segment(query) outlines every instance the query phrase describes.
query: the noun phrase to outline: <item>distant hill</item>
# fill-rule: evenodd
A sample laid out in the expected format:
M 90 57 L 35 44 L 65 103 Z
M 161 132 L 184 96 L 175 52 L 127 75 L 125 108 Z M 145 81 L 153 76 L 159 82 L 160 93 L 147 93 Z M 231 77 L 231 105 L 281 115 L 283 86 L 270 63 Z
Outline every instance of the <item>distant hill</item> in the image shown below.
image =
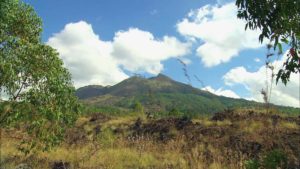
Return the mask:
M 98 85 L 91 85 L 83 87 L 82 87 L 76 90 L 76 96 L 81 99 L 85 99 L 98 96 L 101 95 L 103 95 L 105 90 L 105 87 Z
M 251 108 L 253 107 L 258 108 L 263 107 L 263 104 L 243 99 L 237 99 L 220 96 L 215 95 L 209 92 L 198 89 L 186 84 L 175 81 L 168 77 L 160 73 L 158 76 L 150 78 L 146 78 L 135 76 L 127 79 L 113 86 L 106 87 L 95 85 L 87 86 L 77 89 L 76 94 L 84 103 L 90 105 L 101 108 L 102 107 L 111 107 L 125 109 L 131 109 L 135 103 L 140 102 L 145 107 L 146 111 L 155 112 L 163 112 L 178 111 L 183 113 L 192 115 L 203 114 L 209 114 L 231 108 Z M 277 106 L 273 105 L 273 106 L 282 111 L 292 113 L 299 112 L 299 109 L 288 107 Z

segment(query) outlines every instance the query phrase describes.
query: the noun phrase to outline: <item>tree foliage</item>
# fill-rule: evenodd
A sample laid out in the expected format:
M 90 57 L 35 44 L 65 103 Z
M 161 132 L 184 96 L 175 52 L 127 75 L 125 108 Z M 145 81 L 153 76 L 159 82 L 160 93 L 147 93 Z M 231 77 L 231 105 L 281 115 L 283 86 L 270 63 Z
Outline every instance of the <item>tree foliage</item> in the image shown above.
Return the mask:
M 300 46 L 300 1 L 298 0 L 236 0 L 236 4 L 238 8 L 238 18 L 246 20 L 245 29 L 249 29 L 253 30 L 257 29 L 262 30 L 258 40 L 262 43 L 264 39 L 270 39 L 273 43 L 274 49 L 278 49 L 279 53 L 282 53 L 282 44 L 287 44 L 290 48 L 288 52 L 288 58 L 284 63 L 282 67 L 277 74 L 276 82 L 277 80 L 277 83 L 280 78 L 285 85 L 289 80 L 291 73 L 300 73 L 300 60 L 299 56 Z
M 136 113 L 143 114 L 144 112 L 144 108 L 142 104 L 138 101 L 136 101 L 133 105 L 133 111 Z
M 51 47 L 42 43 L 41 41 L 42 25 L 42 21 L 32 7 L 19 0 L 0 0 L 0 92 L 2 96 L 6 97 L 6 101 L 1 103 L 0 128 L 11 127 L 20 127 L 28 133 L 23 138 L 23 144 L 19 147 L 26 152 L 33 148 L 41 148 L 45 150 L 59 143 L 63 136 L 65 129 L 74 122 L 78 113 L 78 108 L 77 99 L 74 94 L 75 90 L 71 81 L 71 75 L 63 66 L 62 60 L 58 58 L 58 53 Z

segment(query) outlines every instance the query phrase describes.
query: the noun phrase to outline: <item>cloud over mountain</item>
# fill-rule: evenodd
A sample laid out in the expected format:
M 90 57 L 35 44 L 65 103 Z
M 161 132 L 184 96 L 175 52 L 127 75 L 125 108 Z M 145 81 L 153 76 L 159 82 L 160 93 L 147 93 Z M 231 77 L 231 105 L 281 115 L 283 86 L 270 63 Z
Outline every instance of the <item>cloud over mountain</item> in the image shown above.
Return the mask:
M 160 73 L 163 69 L 161 62 L 171 58 L 178 57 L 186 55 L 189 51 L 189 44 L 180 42 L 174 37 L 165 36 L 161 39 L 156 38 L 149 32 L 143 31 L 139 29 L 135 28 L 131 28 L 127 31 L 120 31 L 116 33 L 113 42 L 113 50 L 112 55 L 118 62 L 121 65 L 126 69 L 133 72 L 147 72 L 152 74 L 156 74 Z
M 68 68 L 72 75 L 72 77 L 76 87 L 78 87 L 90 84 L 94 84 L 109 85 L 114 84 L 128 77 L 122 70 L 118 67 L 117 62 L 111 55 L 112 49 L 112 43 L 110 42 L 102 41 L 97 34 L 95 34 L 93 30 L 91 25 L 83 21 L 79 21 L 81 22 L 67 24 L 62 31 L 50 37 L 47 43 L 54 48 L 58 50 L 61 58 L 64 62 L 65 66 Z
M 152 74 L 159 74 L 163 69 L 161 62 L 173 57 L 179 57 L 185 55 L 189 52 L 189 44 L 181 42 L 174 37 L 166 36 L 161 39 L 155 38 L 154 35 L 149 32 L 141 30 L 137 28 L 131 28 L 126 31 L 118 31 L 112 41 L 102 41 L 99 37 L 93 30 L 92 26 L 84 21 L 74 23 L 70 23 L 65 26 L 63 30 L 49 38 L 47 44 L 57 49 L 60 54 L 60 56 L 71 73 L 76 87 L 80 87 L 85 85 L 92 84 L 111 85 L 121 81 L 128 77 L 124 70 L 135 72 L 146 72 Z
M 223 96 L 233 98 L 240 98 L 236 93 L 231 90 L 226 90 L 225 88 L 225 90 L 221 88 L 220 88 L 216 90 L 210 86 L 205 86 L 207 87 L 202 88 L 202 90 L 205 90 L 210 92 L 214 94 L 219 96 Z

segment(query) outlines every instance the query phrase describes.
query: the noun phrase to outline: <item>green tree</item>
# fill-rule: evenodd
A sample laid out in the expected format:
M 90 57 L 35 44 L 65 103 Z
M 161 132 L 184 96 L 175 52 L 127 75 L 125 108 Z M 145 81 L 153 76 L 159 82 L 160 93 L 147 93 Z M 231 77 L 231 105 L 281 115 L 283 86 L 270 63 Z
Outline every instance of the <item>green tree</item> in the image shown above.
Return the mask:
M 185 115 L 176 108 L 173 108 L 169 111 L 168 116 L 175 117 L 182 117 Z
M 133 105 L 133 109 L 135 113 L 144 114 L 144 108 L 142 104 L 138 101 L 136 101 Z
M 79 111 L 79 107 L 77 103 L 77 99 L 74 94 L 75 90 L 71 81 L 71 75 L 63 66 L 62 60 L 58 58 L 58 53 L 51 47 L 42 43 L 41 41 L 42 25 L 42 21 L 31 6 L 19 0 L 0 0 L 0 94 L 7 96 L 7 101 L 1 103 L 0 128 L 11 127 L 19 127 L 25 131 L 26 135 L 22 136 L 22 142 L 19 148 L 26 152 L 34 148 L 45 150 L 57 144 L 62 140 L 65 129 L 75 121 Z
M 259 37 L 260 42 L 263 42 L 264 39 L 268 39 L 273 42 L 274 50 L 278 49 L 279 53 L 282 53 L 282 43 L 289 45 L 288 59 L 284 63 L 282 67 L 277 74 L 276 82 L 277 80 L 277 83 L 280 78 L 285 85 L 289 80 L 291 73 L 300 73 L 300 60 L 299 56 L 300 46 L 300 0 L 236 0 L 236 4 L 238 8 L 238 18 L 246 20 L 245 29 L 249 29 L 253 30 L 258 29 L 262 32 Z

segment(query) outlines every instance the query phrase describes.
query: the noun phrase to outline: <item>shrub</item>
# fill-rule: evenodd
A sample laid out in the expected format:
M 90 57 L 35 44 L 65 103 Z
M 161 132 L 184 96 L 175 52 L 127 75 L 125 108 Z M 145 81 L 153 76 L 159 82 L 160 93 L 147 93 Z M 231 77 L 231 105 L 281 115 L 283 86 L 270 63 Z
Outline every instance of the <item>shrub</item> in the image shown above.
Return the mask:
M 245 168 L 248 169 L 279 169 L 277 168 L 283 169 L 287 169 L 287 162 L 288 160 L 286 155 L 283 151 L 276 149 L 265 154 L 265 156 L 260 160 L 256 159 L 252 159 L 245 162 Z
M 260 165 L 259 160 L 255 159 L 252 159 L 245 162 L 245 168 L 248 169 L 259 169 Z
M 287 157 L 285 153 L 283 151 L 279 150 L 274 150 L 266 154 L 266 155 L 263 159 L 262 164 L 265 169 L 275 169 L 279 168 L 283 169 L 287 168 Z

